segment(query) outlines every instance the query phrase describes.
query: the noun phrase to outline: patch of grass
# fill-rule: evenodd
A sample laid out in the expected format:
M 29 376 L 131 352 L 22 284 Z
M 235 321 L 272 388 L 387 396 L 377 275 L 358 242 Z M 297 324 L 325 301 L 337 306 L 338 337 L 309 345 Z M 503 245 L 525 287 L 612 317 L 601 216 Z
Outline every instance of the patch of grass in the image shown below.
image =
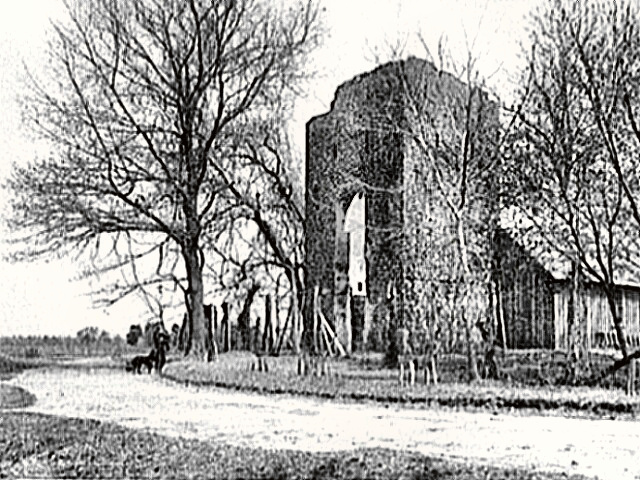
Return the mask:
M 397 478 L 441 480 L 477 480 L 490 478 L 494 480 L 510 480 L 585 479 L 580 476 L 569 477 L 562 473 L 546 473 L 449 462 L 412 453 L 378 449 L 372 449 L 326 453 L 314 453 L 243 448 L 193 440 L 177 439 L 90 420 L 70 419 L 43 415 L 11 412 L 0 417 L 0 451 L 4 452 L 0 460 L 0 477 L 33 476 L 38 474 L 56 478 L 215 478 L 231 479 L 240 478 L 263 479 L 378 479 Z
M 124 369 L 131 356 L 118 358 L 114 358 L 110 356 L 84 357 L 78 356 L 74 357 L 62 356 L 31 358 L 17 358 L 4 356 L 0 355 L 0 379 L 9 379 L 26 369 L 53 367 L 63 369 Z
M 165 368 L 164 375 L 170 379 L 184 383 L 239 389 L 257 392 L 301 395 L 335 399 L 367 400 L 388 403 L 399 403 L 473 409 L 504 410 L 519 409 L 578 413 L 596 416 L 611 415 L 635 415 L 640 412 L 640 398 L 627 396 L 621 391 L 597 388 L 545 386 L 532 387 L 501 382 L 486 382 L 474 384 L 460 383 L 441 383 L 437 386 L 417 384 L 412 387 L 399 387 L 394 371 L 359 369 L 353 362 L 332 360 L 333 377 L 297 376 L 297 357 L 268 358 L 269 372 L 255 372 L 249 368 L 253 359 L 250 355 L 233 354 L 221 356 L 219 361 L 210 364 L 184 360 L 172 363 Z
M 23 408 L 34 404 L 36 400 L 35 396 L 21 387 L 10 385 L 0 383 L 0 408 Z
M 32 405 L 36 399 L 34 395 L 20 387 L 0 383 L 0 408 L 18 408 Z M 7 380 L 29 367 L 23 362 L 17 361 L 0 355 L 0 380 Z
M 64 336 L 45 336 L 31 335 L 29 336 L 16 336 L 10 337 L 4 336 L 0 336 L 0 351 L 9 356 L 16 358 L 33 358 L 63 356 L 107 356 L 127 348 L 121 338 L 115 339 L 110 338 L 97 340 L 93 342 L 86 343 L 77 337 Z
M 25 369 L 30 368 L 29 362 L 18 360 L 13 359 L 5 356 L 0 355 L 0 380 L 5 380 L 9 379 L 23 371 Z

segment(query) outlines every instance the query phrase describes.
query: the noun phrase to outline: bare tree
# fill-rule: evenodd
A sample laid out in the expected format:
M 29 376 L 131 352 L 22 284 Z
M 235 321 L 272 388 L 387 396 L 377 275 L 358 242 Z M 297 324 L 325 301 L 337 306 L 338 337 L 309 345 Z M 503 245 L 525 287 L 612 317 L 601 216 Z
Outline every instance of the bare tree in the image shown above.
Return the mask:
M 225 183 L 232 198 L 241 209 L 236 209 L 234 218 L 225 224 L 225 229 L 208 240 L 207 246 L 216 254 L 219 264 L 208 269 L 210 275 L 216 276 L 219 288 L 228 292 L 238 289 L 243 299 L 246 295 L 245 290 L 258 286 L 263 293 L 278 295 L 294 308 L 291 329 L 301 330 L 301 307 L 304 303 L 305 288 L 302 247 L 304 239 L 301 184 L 297 170 L 298 163 L 284 131 L 284 125 L 271 124 L 268 129 L 256 129 L 255 135 L 236 145 L 231 155 L 240 174 L 233 181 L 221 171 L 220 176 Z M 300 335 L 292 334 L 293 350 L 300 351 Z M 287 280 L 288 287 L 278 280 L 282 277 Z
M 154 257 L 159 266 L 146 282 L 129 282 L 123 288 L 125 294 L 141 291 L 147 282 L 172 281 L 182 288 L 192 324 L 190 354 L 201 359 L 209 355 L 203 304 L 204 291 L 203 272 L 207 251 L 228 225 L 243 217 L 258 225 L 261 232 L 271 232 L 257 194 L 264 184 L 255 184 L 252 199 L 237 187 L 244 182 L 245 166 L 239 161 L 271 145 L 262 143 L 264 132 L 278 129 L 300 83 L 305 77 L 304 60 L 319 41 L 317 10 L 310 2 L 286 11 L 259 0 L 235 0 L 219 2 L 204 0 L 131 0 L 124 2 L 94 0 L 67 3 L 69 21 L 55 25 L 51 43 L 52 75 L 46 87 L 36 82 L 26 103 L 31 125 L 55 146 L 50 159 L 25 167 L 16 166 L 8 186 L 13 196 L 12 226 L 26 233 L 24 240 L 32 248 L 23 250 L 27 257 L 59 251 L 63 248 L 92 247 L 95 254 L 113 260 L 106 269 L 135 268 Z M 276 248 L 275 234 L 266 234 L 267 240 Z
M 598 282 L 603 286 L 611 312 L 623 360 L 615 363 L 614 368 L 625 366 L 633 355 L 629 353 L 622 318 L 615 299 L 616 283 L 628 270 L 638 268 L 638 252 L 629 232 L 640 227 L 640 216 L 638 206 L 637 145 L 633 145 L 635 113 L 637 109 L 637 86 L 640 62 L 637 51 L 640 39 L 638 10 L 629 2 L 612 4 L 594 1 L 577 3 L 555 0 L 532 18 L 532 47 L 522 89 L 523 101 L 518 113 L 523 143 L 514 167 L 525 180 L 516 191 L 522 195 L 519 200 L 530 203 L 522 210 L 548 245 L 575 264 L 574 272 Z M 581 337 L 574 333 L 584 331 L 579 309 L 574 308 L 570 351 L 584 350 L 584 345 L 575 344 Z

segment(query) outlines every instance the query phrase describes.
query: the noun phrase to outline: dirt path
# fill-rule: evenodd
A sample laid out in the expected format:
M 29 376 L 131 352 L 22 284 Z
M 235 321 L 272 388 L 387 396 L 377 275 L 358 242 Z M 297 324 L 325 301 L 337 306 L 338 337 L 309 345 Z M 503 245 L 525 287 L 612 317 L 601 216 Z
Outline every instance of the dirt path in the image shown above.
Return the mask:
M 610 480 L 640 479 L 640 422 L 498 415 L 440 410 L 419 410 L 371 405 L 344 404 L 284 396 L 264 396 L 204 388 L 182 386 L 147 375 L 136 376 L 119 371 L 31 370 L 9 382 L 21 386 L 38 396 L 37 404 L 25 410 L 65 416 L 84 417 L 115 422 L 132 428 L 147 428 L 166 435 L 208 439 L 245 446 L 320 451 L 373 447 L 415 450 L 429 455 L 496 464 L 577 473 Z

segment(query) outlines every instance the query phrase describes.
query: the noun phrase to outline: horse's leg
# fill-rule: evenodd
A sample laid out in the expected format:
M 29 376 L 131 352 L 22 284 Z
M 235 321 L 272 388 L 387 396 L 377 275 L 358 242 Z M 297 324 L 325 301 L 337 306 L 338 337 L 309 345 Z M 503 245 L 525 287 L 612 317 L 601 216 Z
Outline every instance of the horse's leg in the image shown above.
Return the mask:
M 158 353 L 158 361 L 157 365 L 158 373 L 161 374 L 164 366 L 166 362 L 166 357 L 165 353 L 163 349 L 161 349 Z

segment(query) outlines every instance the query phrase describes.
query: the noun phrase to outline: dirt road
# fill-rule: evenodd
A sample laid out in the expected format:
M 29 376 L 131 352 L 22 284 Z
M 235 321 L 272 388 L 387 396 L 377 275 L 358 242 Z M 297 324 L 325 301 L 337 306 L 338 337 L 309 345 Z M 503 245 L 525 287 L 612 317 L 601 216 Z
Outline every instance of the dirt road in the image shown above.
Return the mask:
M 84 417 L 115 422 L 128 427 L 149 429 L 165 435 L 208 439 L 233 444 L 266 448 L 320 451 L 351 449 L 359 447 L 379 447 L 418 451 L 429 455 L 511 466 L 577 473 L 599 478 L 615 480 L 640 479 L 640 422 L 498 415 L 442 410 L 420 410 L 372 405 L 342 404 L 311 399 L 283 396 L 264 396 L 204 388 L 182 386 L 148 375 L 133 375 L 118 371 L 35 370 L 26 372 L 9 382 L 29 389 L 39 400 L 29 411 L 76 417 Z

